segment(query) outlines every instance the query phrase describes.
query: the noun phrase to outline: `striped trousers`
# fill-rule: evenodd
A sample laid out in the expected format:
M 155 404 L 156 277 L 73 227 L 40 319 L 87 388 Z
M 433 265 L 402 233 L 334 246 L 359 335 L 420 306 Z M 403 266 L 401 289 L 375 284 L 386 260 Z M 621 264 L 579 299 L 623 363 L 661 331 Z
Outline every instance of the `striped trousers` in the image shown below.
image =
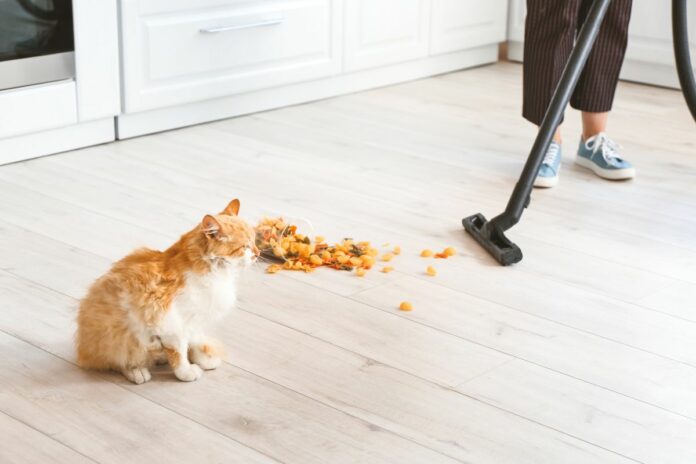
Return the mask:
M 536 125 L 540 125 L 574 44 L 575 38 L 589 11 L 593 0 L 527 0 L 527 11 L 524 49 L 523 84 L 523 116 Z M 611 110 L 620 71 L 625 54 L 632 0 L 613 0 L 606 15 L 593 49 L 571 99 L 571 107 L 588 112 L 606 112 Z

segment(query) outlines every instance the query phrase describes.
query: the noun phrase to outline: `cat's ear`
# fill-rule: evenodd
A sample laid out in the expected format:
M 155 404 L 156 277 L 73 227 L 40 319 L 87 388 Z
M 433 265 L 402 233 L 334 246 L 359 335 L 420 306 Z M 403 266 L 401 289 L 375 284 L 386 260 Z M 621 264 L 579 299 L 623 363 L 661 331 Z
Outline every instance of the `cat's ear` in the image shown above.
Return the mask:
M 203 219 L 201 223 L 201 230 L 207 237 L 212 238 L 217 238 L 220 232 L 221 228 L 220 224 L 214 217 L 210 215 L 206 215 Z
M 232 216 L 237 216 L 240 208 L 240 201 L 237 199 L 233 199 L 221 213 L 222 214 Z

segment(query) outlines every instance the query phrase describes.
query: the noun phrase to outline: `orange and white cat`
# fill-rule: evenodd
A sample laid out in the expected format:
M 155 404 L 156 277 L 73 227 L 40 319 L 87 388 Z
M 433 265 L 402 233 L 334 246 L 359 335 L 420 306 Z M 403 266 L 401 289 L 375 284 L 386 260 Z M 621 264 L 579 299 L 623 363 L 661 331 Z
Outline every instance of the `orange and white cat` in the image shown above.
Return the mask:
M 206 215 L 198 226 L 184 235 L 166 251 L 139 249 L 114 264 L 110 271 L 96 281 L 80 304 L 76 339 L 78 364 L 84 368 L 116 370 L 138 385 L 151 379 L 149 368 L 155 363 L 168 361 L 179 381 L 195 381 L 202 375 L 202 370 L 216 369 L 222 360 L 206 334 L 207 329 L 235 305 L 237 293 L 237 281 L 240 271 L 251 264 L 258 255 L 253 228 L 238 216 L 240 203 L 236 198 L 218 215 Z

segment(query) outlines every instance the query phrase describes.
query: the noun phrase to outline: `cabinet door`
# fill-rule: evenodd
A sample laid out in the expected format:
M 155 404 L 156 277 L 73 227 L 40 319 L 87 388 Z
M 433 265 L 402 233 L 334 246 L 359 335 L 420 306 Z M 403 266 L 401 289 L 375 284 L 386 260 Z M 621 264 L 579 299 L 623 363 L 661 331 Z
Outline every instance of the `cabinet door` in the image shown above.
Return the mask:
M 508 59 L 515 61 L 522 61 L 523 57 L 523 48 L 525 27 L 526 9 L 526 0 L 510 0 L 509 5 L 508 32 Z
M 507 0 L 432 0 L 432 17 L 430 54 L 438 54 L 452 52 L 505 41 L 506 37 L 507 15 Z
M 430 13 L 430 0 L 347 0 L 345 4 L 345 39 L 344 48 L 345 70 L 352 71 L 381 66 L 425 57 L 428 53 L 428 20 Z
M 679 84 L 673 50 L 671 18 L 671 10 L 668 6 L 657 8 L 652 0 L 636 0 L 633 4 L 629 33 L 628 47 L 622 72 L 622 79 L 679 88 Z M 696 57 L 696 2 L 688 2 L 688 21 L 692 60 Z

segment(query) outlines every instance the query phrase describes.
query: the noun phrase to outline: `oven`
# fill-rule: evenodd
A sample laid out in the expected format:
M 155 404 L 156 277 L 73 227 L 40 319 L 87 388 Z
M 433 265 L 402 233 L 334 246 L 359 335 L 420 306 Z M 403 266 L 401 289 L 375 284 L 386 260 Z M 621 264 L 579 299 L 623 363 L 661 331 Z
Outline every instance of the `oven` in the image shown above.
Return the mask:
M 10 89 L 43 83 L 75 78 L 73 14 L 71 0 L 0 0 L 0 90 Z

